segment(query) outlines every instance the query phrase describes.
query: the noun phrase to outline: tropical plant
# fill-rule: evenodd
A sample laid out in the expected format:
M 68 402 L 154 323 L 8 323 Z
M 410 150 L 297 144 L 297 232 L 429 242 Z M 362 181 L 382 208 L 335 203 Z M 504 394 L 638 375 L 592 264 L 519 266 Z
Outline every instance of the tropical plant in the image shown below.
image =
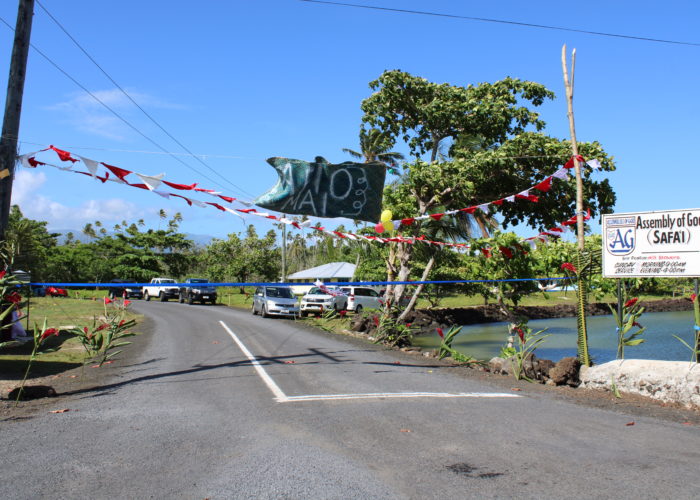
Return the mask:
M 618 312 L 617 308 L 609 304 L 608 306 L 615 319 L 617 336 L 617 359 L 624 359 L 624 350 L 626 346 L 634 346 L 642 343 L 646 340 L 640 337 L 647 328 L 639 324 L 638 320 L 645 310 L 638 302 L 638 298 L 633 298 L 626 300 L 625 294 L 622 297 L 618 297 L 618 301 L 624 301 L 621 312 Z M 637 329 L 632 332 L 633 327 Z
M 438 359 L 442 359 L 449 356 L 455 361 L 461 363 L 478 363 L 478 360 L 471 356 L 463 354 L 452 347 L 454 339 L 462 330 L 462 326 L 453 325 L 445 335 L 442 329 L 438 327 L 436 330 L 441 340 L 441 344 L 438 353 Z
M 394 145 L 395 142 L 390 135 L 375 128 L 366 129 L 364 127 L 360 129 L 359 139 L 360 137 L 360 151 L 344 148 L 343 151 L 358 159 L 364 159 L 364 163 L 380 162 L 389 166 L 392 171 L 397 166 L 399 161 L 404 159 L 404 155 L 400 153 L 390 151 Z
M 121 350 L 114 350 L 131 343 L 122 339 L 136 335 L 128 330 L 136 326 L 136 321 L 132 319 L 126 321 L 125 317 L 130 301 L 125 299 L 121 300 L 114 300 L 104 297 L 104 315 L 102 319 L 93 318 L 92 328 L 84 327 L 73 328 L 70 332 L 78 337 L 86 352 L 86 364 L 99 355 L 99 366 L 112 360 Z
M 511 333 L 515 338 L 516 334 L 518 340 L 514 355 L 510 357 L 513 373 L 517 381 L 523 379 L 532 382 L 525 372 L 524 367 L 525 362 L 532 359 L 535 351 L 551 334 L 543 335 L 546 329 L 544 329 L 534 332 L 528 327 L 526 321 L 512 327 Z
M 48 328 L 46 319 L 44 319 L 43 327 L 39 328 L 36 324 L 33 330 L 33 348 L 27 363 L 27 367 L 20 384 L 18 394 L 17 392 L 16 405 L 22 398 L 27 379 L 31 370 L 32 364 L 40 354 L 41 354 L 57 351 L 56 347 L 48 348 L 42 347 L 47 339 L 52 336 L 58 336 L 60 332 L 57 328 Z
M 700 300 L 694 292 L 690 297 L 693 306 L 694 316 L 694 331 L 693 340 L 694 346 L 689 345 L 689 344 L 677 335 L 672 335 L 677 339 L 691 351 L 691 361 L 696 363 L 700 362 Z

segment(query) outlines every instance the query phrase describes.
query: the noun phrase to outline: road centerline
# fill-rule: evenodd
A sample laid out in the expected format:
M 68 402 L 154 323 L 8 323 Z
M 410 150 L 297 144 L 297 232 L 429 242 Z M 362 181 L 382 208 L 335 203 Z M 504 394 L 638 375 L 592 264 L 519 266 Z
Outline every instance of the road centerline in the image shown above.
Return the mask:
M 275 396 L 275 399 L 279 402 L 286 402 L 289 400 L 287 396 L 269 375 L 260 363 L 240 340 L 236 335 L 223 321 L 218 321 L 227 332 L 245 355 L 251 362 L 258 374 Z
M 324 395 L 320 394 L 312 395 L 287 396 L 267 372 L 258 360 L 247 348 L 237 336 L 223 321 L 218 321 L 231 337 L 251 363 L 261 378 L 272 392 L 277 402 L 327 401 L 371 399 L 410 398 L 518 398 L 522 396 L 506 393 L 483 393 L 479 392 L 459 393 L 415 392 L 383 393 L 330 394 Z

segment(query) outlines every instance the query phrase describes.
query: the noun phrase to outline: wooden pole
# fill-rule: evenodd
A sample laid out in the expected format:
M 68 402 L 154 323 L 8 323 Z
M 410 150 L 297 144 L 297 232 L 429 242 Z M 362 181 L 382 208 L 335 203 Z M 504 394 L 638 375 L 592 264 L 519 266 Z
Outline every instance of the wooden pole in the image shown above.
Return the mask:
M 0 240 L 4 242 L 6 229 L 8 225 L 15 165 L 23 94 L 31 31 L 34 6 L 34 0 L 19 0 L 18 10 L 13 48 L 11 58 L 4 116 L 0 141 Z
M 576 179 L 576 201 L 577 223 L 577 238 L 579 251 L 584 251 L 584 220 L 583 197 L 583 186 L 581 174 L 581 166 L 578 160 L 578 149 L 576 137 L 573 107 L 574 72 L 575 68 L 576 48 L 572 51 L 571 74 L 570 80 L 567 68 L 566 53 L 566 44 L 564 44 L 562 50 L 562 64 L 564 81 L 566 92 L 568 112 L 567 113 L 569 124 Z

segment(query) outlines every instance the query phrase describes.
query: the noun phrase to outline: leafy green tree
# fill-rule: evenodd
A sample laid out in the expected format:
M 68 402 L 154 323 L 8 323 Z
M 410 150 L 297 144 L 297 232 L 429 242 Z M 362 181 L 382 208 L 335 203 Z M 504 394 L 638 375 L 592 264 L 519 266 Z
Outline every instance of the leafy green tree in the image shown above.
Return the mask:
M 12 205 L 8 221 L 8 227 L 5 234 L 5 242 L 10 254 L 10 259 L 13 263 L 14 269 L 19 269 L 30 272 L 33 280 L 42 280 L 46 273 L 46 260 L 57 244 L 58 233 L 49 233 L 46 227 L 48 223 L 25 218 L 20 209 L 17 205 Z
M 387 134 L 394 140 L 406 141 L 414 161 L 404 165 L 404 173 L 398 181 L 387 186 L 384 193 L 384 207 L 392 210 L 395 219 L 478 205 L 517 193 L 538 183 L 564 163 L 570 155 L 569 143 L 527 129 L 543 130 L 545 124 L 529 106 L 539 106 L 547 99 L 553 98 L 553 93 L 538 83 L 509 78 L 493 83 L 483 83 L 464 87 L 433 83 L 400 71 L 387 71 L 369 85 L 375 93 L 363 101 L 364 123 Z M 500 214 L 504 225 L 525 222 L 533 227 L 544 228 L 569 218 L 575 212 L 575 187 L 573 183 L 554 181 L 549 192 L 536 203 L 520 200 L 498 206 L 490 205 L 489 214 L 474 212 L 475 220 L 484 235 L 488 233 L 488 218 Z M 587 170 L 584 179 L 589 206 L 593 212 L 610 209 L 616 199 L 607 181 L 594 182 Z M 411 275 L 414 245 L 400 243 L 396 247 L 397 279 Z M 582 143 L 579 148 L 583 156 L 600 160 L 603 171 L 614 170 L 614 165 L 598 143 Z M 425 230 L 415 223 L 401 230 L 406 236 L 417 236 Z M 440 145 L 450 143 L 449 158 L 439 158 Z M 395 300 L 399 299 L 404 290 L 398 285 L 393 292 Z M 429 276 L 432 266 L 426 266 L 425 277 Z

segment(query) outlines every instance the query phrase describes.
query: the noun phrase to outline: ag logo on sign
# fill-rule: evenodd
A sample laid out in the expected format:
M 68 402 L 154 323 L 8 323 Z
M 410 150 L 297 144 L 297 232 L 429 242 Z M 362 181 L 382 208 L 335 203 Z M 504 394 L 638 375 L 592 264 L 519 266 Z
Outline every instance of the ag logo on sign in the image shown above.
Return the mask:
M 636 239 L 634 226 L 621 226 L 616 227 L 608 227 L 606 233 L 606 247 L 609 253 L 613 255 L 626 255 L 632 253 L 635 247 L 635 243 Z

